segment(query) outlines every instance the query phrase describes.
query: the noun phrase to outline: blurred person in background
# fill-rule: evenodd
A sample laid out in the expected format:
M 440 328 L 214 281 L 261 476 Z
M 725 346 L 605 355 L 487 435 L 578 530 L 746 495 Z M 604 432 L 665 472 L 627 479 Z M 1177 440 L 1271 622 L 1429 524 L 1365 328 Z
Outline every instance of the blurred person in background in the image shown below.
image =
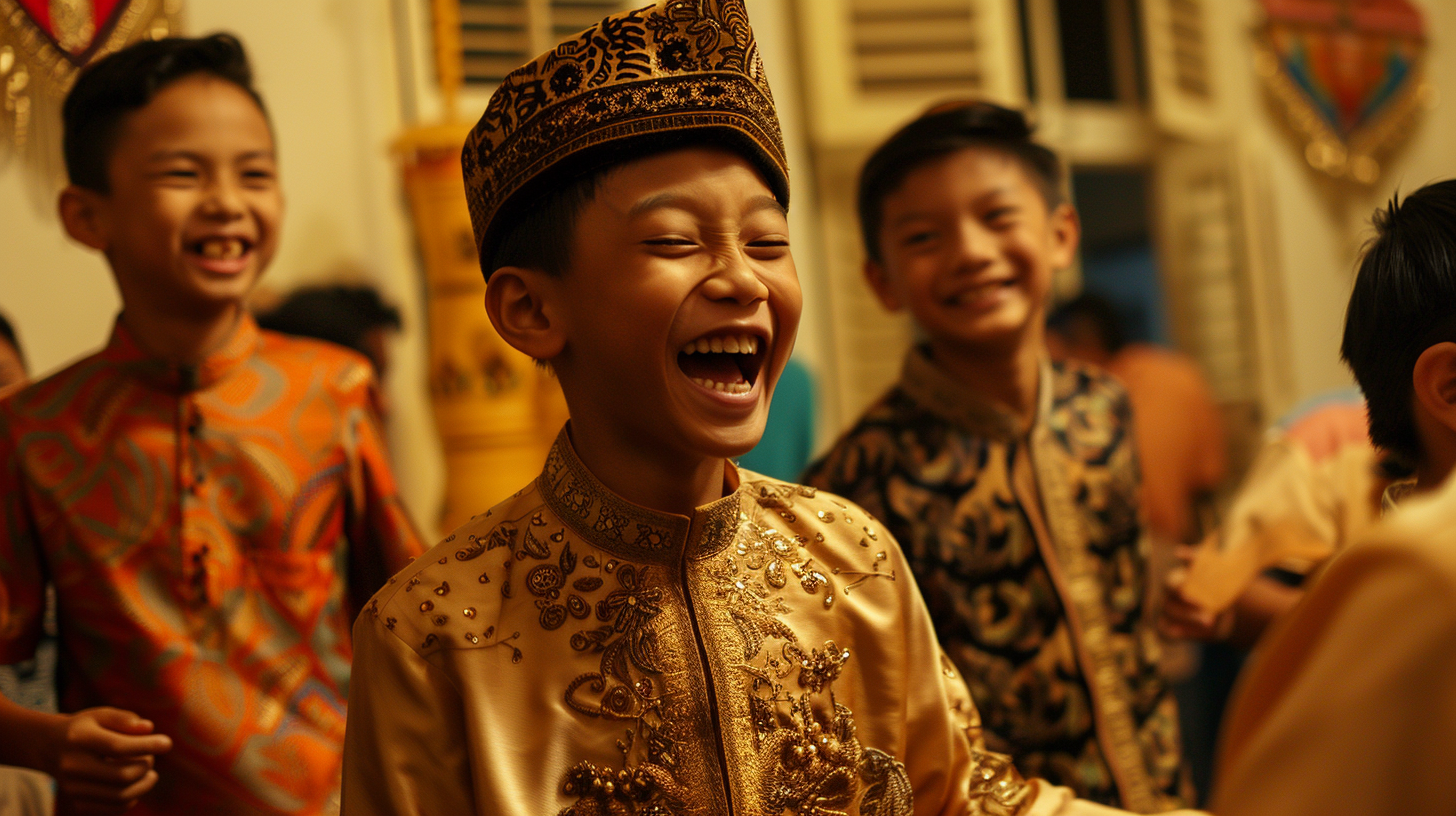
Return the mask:
M 1020 770 L 1075 789 L 1079 796 L 1141 812 L 1179 806 L 1192 794 L 1181 756 L 1176 702 L 1159 670 L 1160 648 L 1145 601 L 1148 574 L 1138 509 L 1138 481 L 1127 394 L 1110 375 L 1077 362 L 1049 362 L 1044 332 L 1053 274 L 1075 261 L 1081 222 L 1065 196 L 1060 158 L 1034 140 L 1024 115 L 986 102 L 939 105 L 900 130 L 872 153 L 860 176 L 859 204 L 868 282 L 886 309 L 909 311 L 927 340 L 907 354 L 901 379 L 806 473 L 805 483 L 841 494 L 879 518 L 902 545 L 949 659 L 962 671 L 982 714 L 988 747 L 1011 754 Z
M 54 600 L 48 597 L 45 627 L 34 658 L 12 665 L 0 665 L 0 695 L 24 707 L 37 711 L 52 712 L 56 711 L 55 675 L 56 659 Z M 24 768 L 0 767 L 0 816 L 48 816 L 52 811 L 52 783 L 45 775 Z M 24 386 L 29 378 L 22 347 L 11 323 L 4 314 L 0 312 L 0 400 Z
M 1375 212 L 1375 236 L 1363 255 L 1347 311 L 1341 351 L 1367 400 L 1370 441 L 1414 475 L 1384 488 L 1385 516 L 1329 559 L 1308 584 L 1303 599 L 1268 632 L 1240 681 L 1223 734 L 1213 810 L 1223 816 L 1349 814 L 1389 816 L 1456 812 L 1450 760 L 1456 753 L 1456 539 L 1456 486 L 1449 477 L 1456 465 L 1456 179 L 1431 184 Z M 1198 579 L 1199 562 L 1194 563 L 1183 590 Z M 1367 501 L 1358 491 L 1351 501 Z
M 1226 471 L 1226 443 L 1223 422 L 1211 390 L 1199 366 L 1188 355 L 1148 343 L 1127 343 L 1122 318 L 1113 303 L 1094 293 L 1084 293 L 1056 309 L 1048 320 L 1048 347 L 1054 359 L 1074 359 L 1100 367 L 1115 376 L 1126 389 L 1133 411 L 1133 430 L 1141 473 L 1141 504 L 1149 531 L 1165 542 L 1192 543 L 1199 536 L 1197 507 L 1222 481 Z
M 4 314 L 0 314 L 0 399 L 17 390 L 28 381 L 28 373 L 22 348 L 12 325 Z
M 297 288 L 275 306 L 256 314 L 260 328 L 300 337 L 311 337 L 351 349 L 369 359 L 378 381 L 384 382 L 390 368 L 389 340 L 403 327 L 398 309 L 386 303 L 375 288 L 365 285 L 329 284 Z
M 773 401 L 762 438 L 752 450 L 737 459 L 737 464 L 741 467 L 785 481 L 796 481 L 812 457 L 816 428 L 816 410 L 814 382 L 808 368 L 796 359 L 790 358 L 777 384 Z

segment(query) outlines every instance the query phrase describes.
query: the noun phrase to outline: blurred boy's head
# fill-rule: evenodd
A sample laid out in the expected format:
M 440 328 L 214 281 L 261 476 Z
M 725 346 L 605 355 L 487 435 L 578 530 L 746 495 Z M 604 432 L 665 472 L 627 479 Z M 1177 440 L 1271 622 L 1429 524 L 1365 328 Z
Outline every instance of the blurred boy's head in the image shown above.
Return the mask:
M 581 64 L 549 55 L 508 78 L 468 140 L 463 161 L 492 322 L 508 343 L 555 369 L 578 431 L 588 427 L 669 455 L 738 456 L 752 448 L 762 433 L 774 384 L 791 352 L 801 309 L 800 291 L 787 239 L 788 186 L 781 137 L 767 88 L 743 14 L 720 14 L 729 23 L 708 40 L 691 32 L 719 30 L 720 20 L 697 20 L 709 6 L 675 9 L 661 1 L 652 7 L 612 16 L 602 25 L 641 34 L 643 49 L 628 59 L 599 55 L 610 69 L 599 86 L 582 83 Z M 512 109 L 529 97 L 534 117 L 518 117 Z
M 0 313 L 0 398 L 18 389 L 26 383 L 28 376 L 23 351 L 12 325 L 4 315 Z
M 387 376 L 390 365 L 387 340 L 390 333 L 400 330 L 402 324 L 398 310 L 384 302 L 377 290 L 369 286 L 337 284 L 305 287 L 296 290 L 275 307 L 258 315 L 258 323 L 263 328 L 291 335 L 325 340 L 356 351 L 369 359 L 380 382 Z
M 1418 472 L 1442 479 L 1456 457 L 1456 179 L 1430 184 L 1374 213 L 1375 236 L 1362 258 L 1348 307 L 1341 351 L 1366 397 L 1372 442 L 1414 464 Z
M 1110 300 L 1091 292 L 1085 292 L 1057 307 L 1047 319 L 1048 332 L 1047 341 L 1053 357 L 1058 359 L 1071 358 L 1105 367 L 1127 343 L 1122 315 Z
M 256 282 L 275 252 L 282 207 L 272 132 L 261 100 L 251 85 L 251 70 L 241 43 L 227 34 L 194 39 L 176 38 L 140 42 L 100 60 L 83 71 L 63 106 L 64 152 L 70 183 L 59 201 L 62 220 L 72 237 L 106 255 L 126 305 L 186 314 L 209 314 L 238 304 Z
M 1075 212 L 1062 196 L 1063 174 L 1055 153 L 1031 140 L 1031 129 L 1021 113 L 984 102 L 939 105 L 892 136 L 870 156 L 860 176 L 858 206 L 867 258 L 865 272 L 869 283 L 886 307 L 894 311 L 907 309 L 933 341 L 968 349 L 1011 349 L 1028 340 L 1040 342 L 1054 272 L 1072 263 L 1080 230 Z

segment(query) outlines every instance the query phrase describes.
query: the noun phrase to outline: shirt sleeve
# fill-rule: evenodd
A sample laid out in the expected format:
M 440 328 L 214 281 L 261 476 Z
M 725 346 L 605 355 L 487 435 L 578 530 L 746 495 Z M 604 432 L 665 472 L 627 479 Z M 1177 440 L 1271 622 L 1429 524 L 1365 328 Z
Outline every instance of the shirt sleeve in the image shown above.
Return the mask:
M 1456 811 L 1456 781 L 1450 768 L 1456 710 L 1456 571 L 1411 548 L 1380 545 L 1357 547 L 1336 558 L 1287 620 L 1267 638 L 1242 680 L 1227 721 L 1213 811 L 1221 815 L 1358 813 L 1372 816 Z M 1432 530 L 1444 546 L 1450 537 Z
M 477 813 L 469 764 L 464 709 L 460 694 L 443 670 L 427 662 L 369 612 L 360 616 L 354 628 L 354 654 L 343 762 L 341 816 L 428 816 Z
M 0 664 L 16 663 L 32 658 L 41 635 L 45 604 L 45 569 L 39 548 L 39 542 L 25 497 L 18 456 L 8 423 L 0 417 Z
M 349 592 L 356 611 L 383 586 L 388 577 L 402 569 L 426 548 L 402 503 L 390 464 L 377 408 L 377 388 L 370 377 L 367 390 L 367 405 L 357 413 L 354 430 L 355 453 L 352 486 L 355 507 L 349 518 L 350 567 Z

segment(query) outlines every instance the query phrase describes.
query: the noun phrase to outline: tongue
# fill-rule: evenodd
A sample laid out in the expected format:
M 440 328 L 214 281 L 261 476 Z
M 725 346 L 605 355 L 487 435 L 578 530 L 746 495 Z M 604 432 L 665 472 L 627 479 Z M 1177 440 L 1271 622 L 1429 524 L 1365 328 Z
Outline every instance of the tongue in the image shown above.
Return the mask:
M 735 383 L 746 381 L 735 358 L 737 355 L 722 353 L 697 353 L 693 354 L 679 354 L 678 359 L 681 370 L 691 378 L 710 380 L 714 382 Z

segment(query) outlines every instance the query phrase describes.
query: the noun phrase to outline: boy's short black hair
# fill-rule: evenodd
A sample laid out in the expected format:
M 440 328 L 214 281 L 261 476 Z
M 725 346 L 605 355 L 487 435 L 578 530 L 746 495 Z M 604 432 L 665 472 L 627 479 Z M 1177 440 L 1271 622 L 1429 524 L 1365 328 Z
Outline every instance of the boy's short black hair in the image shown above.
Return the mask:
M 569 269 L 576 222 L 582 208 L 594 198 L 601 180 L 610 168 L 603 168 L 592 171 L 542 195 L 529 206 L 522 208 L 522 213 L 502 233 L 502 237 L 485 267 L 487 282 L 494 270 L 508 266 L 538 269 L 558 278 Z
M 262 328 L 295 336 L 315 338 L 352 349 L 371 359 L 378 369 L 380 361 L 374 359 L 365 338 L 370 331 L 377 329 L 399 330 L 402 326 L 399 311 L 385 302 L 372 286 L 335 284 L 303 287 L 295 291 L 274 308 L 257 316 L 257 322 Z
M 167 86 L 194 74 L 206 73 L 232 83 L 247 93 L 267 118 L 266 106 L 252 85 L 252 72 L 242 43 L 230 34 L 220 33 L 198 38 L 169 38 L 135 43 L 84 68 L 63 104 L 63 154 L 70 183 L 102 193 L 110 192 L 107 166 L 126 115 L 145 106 Z
M 912 171 L 927 163 L 963 149 L 977 147 L 1001 150 L 1019 160 L 1051 209 L 1062 204 L 1063 169 L 1057 155 L 1048 148 L 1031 140 L 1033 129 L 1022 112 L 981 101 L 943 103 L 932 108 L 894 134 L 873 152 L 862 169 L 858 187 L 858 210 L 865 249 L 869 259 L 879 262 L 883 260 L 879 242 L 883 201 L 898 188 Z
M 14 350 L 21 363 L 23 368 L 26 364 L 25 355 L 16 333 L 12 325 L 4 313 L 0 313 L 0 338 L 7 342 Z
M 1047 319 L 1047 327 L 1071 338 L 1079 339 L 1081 330 L 1090 331 L 1099 347 L 1108 354 L 1115 354 L 1127 345 L 1127 333 L 1124 327 L 1125 319 L 1115 304 L 1100 295 L 1090 292 L 1085 292 L 1056 308 Z
M 1347 310 L 1341 352 L 1366 397 L 1372 443 L 1414 463 L 1421 461 L 1422 453 L 1413 413 L 1413 369 L 1423 350 L 1442 342 L 1456 342 L 1456 179 L 1429 184 L 1401 200 L 1398 195 L 1373 215 L 1376 237 L 1368 244 L 1360 264 Z

